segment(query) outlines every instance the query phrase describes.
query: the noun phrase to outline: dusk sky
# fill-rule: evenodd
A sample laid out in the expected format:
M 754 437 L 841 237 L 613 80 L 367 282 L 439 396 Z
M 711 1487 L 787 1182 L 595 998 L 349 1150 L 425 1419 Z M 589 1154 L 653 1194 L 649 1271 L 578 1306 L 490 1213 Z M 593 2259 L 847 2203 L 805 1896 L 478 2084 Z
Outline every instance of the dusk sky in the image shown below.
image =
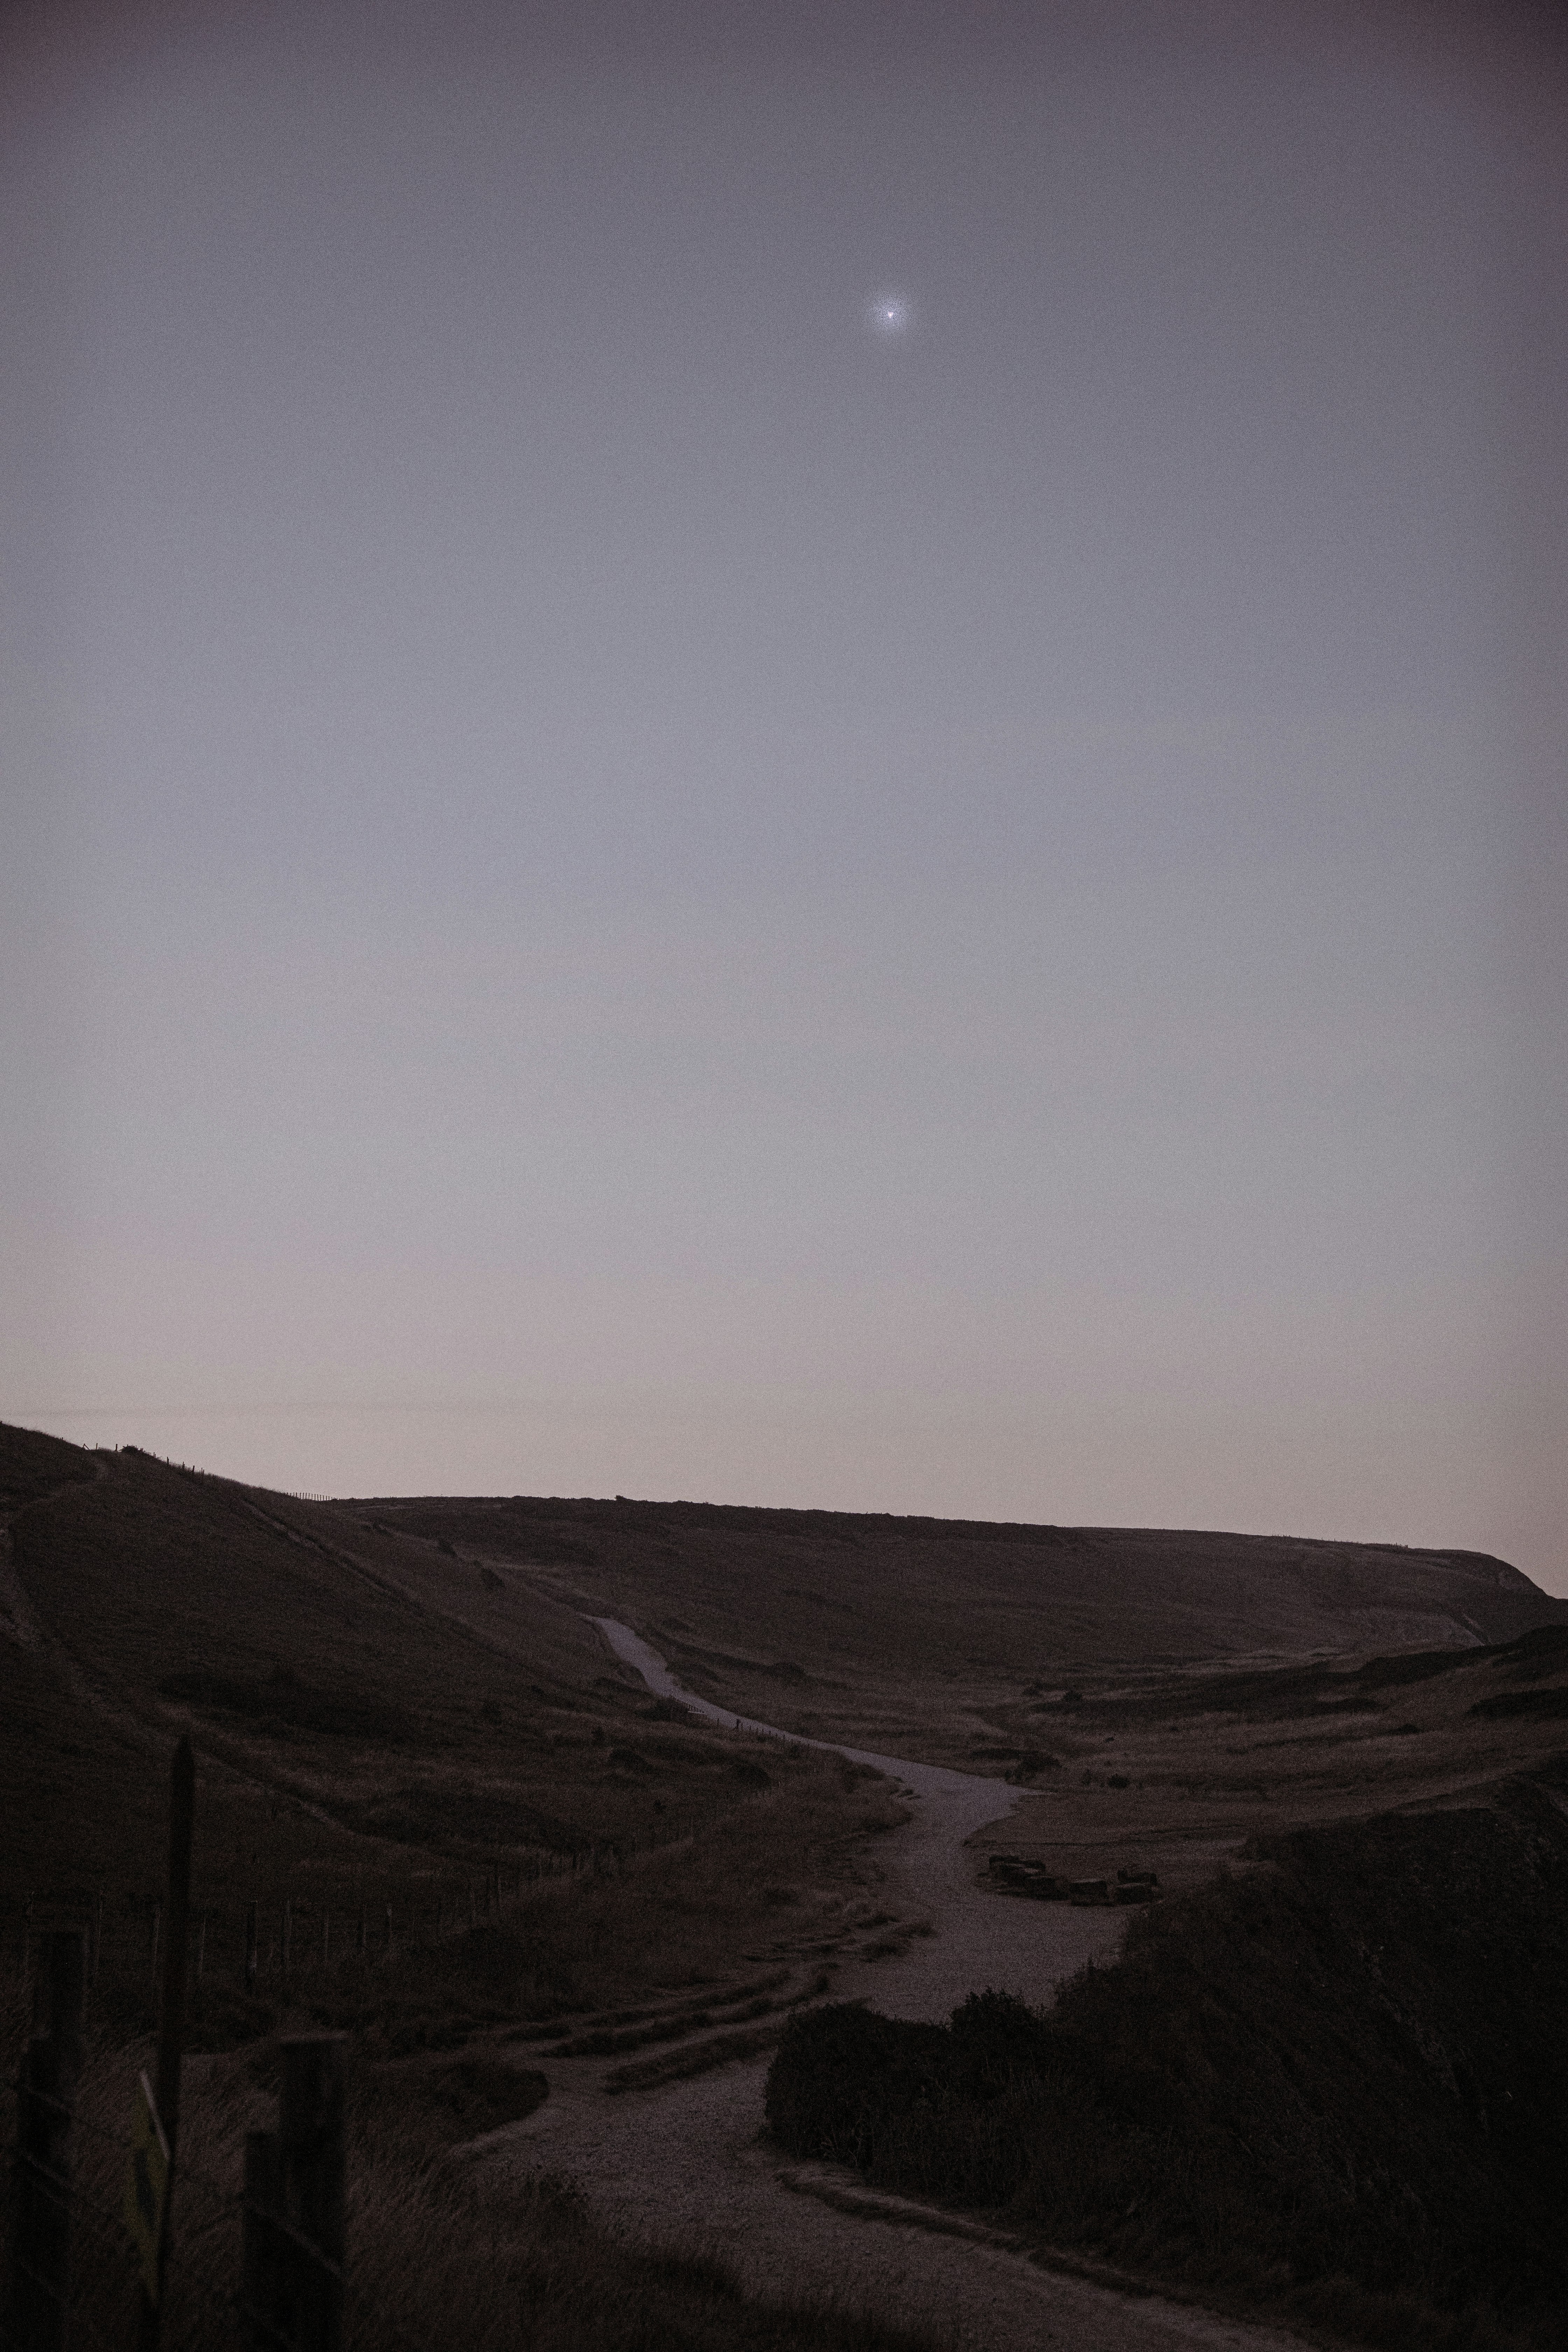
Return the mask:
M 1558 11 L 1207 5 L 497 5 L 74 7 L 63 0 L 0 31 L 4 853 L 0 855 L 0 1416 L 300 1491 L 609 1494 L 1379 1539 L 1492 1550 L 1568 1592 L 1568 52 Z

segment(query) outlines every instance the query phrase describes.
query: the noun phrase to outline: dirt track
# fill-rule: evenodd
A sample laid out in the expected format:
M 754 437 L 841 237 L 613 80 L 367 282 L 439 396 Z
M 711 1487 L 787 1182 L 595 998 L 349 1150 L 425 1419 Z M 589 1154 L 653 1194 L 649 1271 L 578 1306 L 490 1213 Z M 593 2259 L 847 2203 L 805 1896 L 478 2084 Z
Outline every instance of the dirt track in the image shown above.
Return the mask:
M 489 2162 L 566 2174 L 616 2232 L 712 2252 L 733 2268 L 754 2294 L 829 2300 L 926 2330 L 937 2342 L 970 2352 L 1025 2352 L 1025 2347 L 1060 2346 L 1077 2352 L 1174 2352 L 1174 2347 L 1248 2347 L 1248 2352 L 1300 2352 L 1299 2338 L 1042 2266 L 991 2232 L 957 2226 L 905 2200 L 876 2198 L 837 2167 L 787 2165 L 763 2131 L 763 2056 L 652 2090 L 605 2096 L 601 2065 L 551 2067 L 552 2095 L 532 2116 L 474 2147 Z M 889 2014 L 943 2019 L 970 1990 L 995 1986 L 1040 2003 L 1086 1959 L 1113 1952 L 1124 1921 L 1116 1912 L 1008 1900 L 980 1888 L 963 1841 L 1013 1807 L 1015 1792 L 994 1780 L 844 1748 L 890 1775 L 910 1793 L 912 1820 L 889 1844 L 889 1900 L 929 1919 L 935 1932 L 899 1958 L 845 1968 L 835 1997 L 866 1997 Z M 768 1731 L 680 1688 L 658 1655 L 624 1625 L 595 1619 L 609 1646 L 658 1692 L 715 1721 Z

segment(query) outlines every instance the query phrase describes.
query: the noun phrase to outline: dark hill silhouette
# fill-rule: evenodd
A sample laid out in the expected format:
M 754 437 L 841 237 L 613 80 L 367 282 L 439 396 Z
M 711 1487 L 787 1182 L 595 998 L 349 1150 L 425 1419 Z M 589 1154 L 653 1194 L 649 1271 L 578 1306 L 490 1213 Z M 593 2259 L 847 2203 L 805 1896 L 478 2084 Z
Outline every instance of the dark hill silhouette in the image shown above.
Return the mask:
M 847 1655 L 863 1655 L 888 1671 L 1070 1674 L 1084 1666 L 1188 1667 L 1226 1662 L 1499 1643 L 1539 1624 L 1568 1621 L 1568 1601 L 1552 1600 L 1510 1563 L 1476 1552 L 1217 1532 L 1073 1528 L 717 1506 L 512 1497 L 479 1501 L 431 1497 L 342 1506 L 437 1542 L 529 1566 L 537 1578 L 672 1639 L 716 1643 L 748 1658 L 831 1675 Z
M 196 1751 L 203 2034 L 218 2046 L 270 2033 L 286 2013 L 351 2029 L 378 2067 L 490 2044 L 499 2026 L 532 2037 L 571 2012 L 664 2047 L 647 2000 L 729 1981 L 777 2024 L 779 1975 L 808 1955 L 813 1999 L 838 1965 L 896 1958 L 922 1929 L 897 1788 L 816 1749 L 699 1720 L 620 1664 L 588 1617 L 635 1624 L 695 1691 L 771 1723 L 895 1758 L 952 1762 L 1014 1784 L 942 1895 L 986 1954 L 1036 1949 L 1038 1919 L 985 1864 L 1003 1851 L 1085 1887 L 1150 1871 L 1175 1899 L 1263 1842 L 1381 1815 L 1448 1822 L 1494 1811 L 1525 1778 L 1549 1804 L 1568 1777 L 1568 1610 L 1503 1562 L 1467 1553 L 1211 1533 L 1039 1528 L 668 1504 L 516 1497 L 307 1501 L 180 1468 L 132 1449 L 93 1453 L 0 1426 L 0 1968 L 15 1970 L 24 1935 L 55 1920 L 89 1920 L 105 1943 L 94 2013 L 128 2038 L 151 2023 L 150 1927 L 163 1865 L 168 1755 L 182 1731 Z M 748 2006 L 674 2063 L 691 2072 L 757 2047 Z M 266 1962 L 254 1992 L 239 1973 L 248 1906 L 266 1925 Z M 515 1916 L 489 1916 L 490 1872 L 508 1874 Z M 1361 2018 L 1347 2080 L 1383 2029 Z M 1247 2096 L 1251 2041 L 1226 2060 Z M 554 2068 L 595 2042 L 588 2032 L 550 2053 Z M 294 1977 L 280 1963 L 290 1918 Z
M 304 1890 L 344 1915 L 409 1900 L 493 1864 L 531 1857 L 565 1864 L 604 1843 L 715 1820 L 738 1801 L 731 1740 L 699 1729 L 637 1777 L 614 1761 L 647 1695 L 615 1664 L 581 1612 L 530 1583 L 348 1514 L 181 1468 L 135 1449 L 93 1452 L 0 1423 L 0 1954 L 15 1947 L 28 1895 L 72 1909 L 107 1891 L 111 1913 L 150 1902 L 163 1863 L 168 1754 L 184 1729 L 197 1750 L 202 1897 L 221 1907 Z
M 1568 1622 L 1568 1610 L 1504 1562 L 1471 1554 L 1224 1534 L 1067 1528 L 705 1506 L 519 1497 L 310 1502 L 168 1465 L 135 1449 L 91 1452 L 0 1423 L 0 1866 L 17 1911 L 27 1888 L 148 1887 L 156 1873 L 165 1759 L 180 1729 L 195 1738 L 215 1900 L 309 1874 L 336 1902 L 385 1899 L 409 1874 L 547 1850 L 557 1854 L 716 1818 L 739 1789 L 721 1731 L 666 1742 L 654 1774 L 626 1765 L 647 1696 L 585 1619 L 613 1616 L 638 1627 L 690 1685 L 738 1712 L 893 1755 L 952 1760 L 1034 1785 L 1056 1774 L 1056 1829 L 1068 1833 L 1069 1780 L 1089 1836 L 1109 1795 L 1127 1834 L 1138 1806 L 1234 1840 L 1297 1748 L 1235 1758 L 1215 1776 L 1205 1711 L 1270 1724 L 1293 1717 L 1323 1750 L 1294 1799 L 1313 1817 L 1378 1786 L 1384 1803 L 1476 1788 L 1561 1744 L 1561 1664 L 1494 1655 L 1522 1633 Z M 1457 1651 L 1477 1662 L 1466 1677 L 1420 1662 Z

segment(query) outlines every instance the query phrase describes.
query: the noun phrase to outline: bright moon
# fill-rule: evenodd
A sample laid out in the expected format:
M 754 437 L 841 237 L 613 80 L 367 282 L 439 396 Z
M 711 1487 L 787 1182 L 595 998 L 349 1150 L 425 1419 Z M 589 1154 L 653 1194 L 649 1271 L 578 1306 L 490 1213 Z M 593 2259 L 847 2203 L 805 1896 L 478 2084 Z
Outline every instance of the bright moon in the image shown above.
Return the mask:
M 907 299 L 896 293 L 883 292 L 873 297 L 867 308 L 866 315 L 868 322 L 874 331 L 886 339 L 894 339 L 907 333 L 911 322 L 911 307 Z

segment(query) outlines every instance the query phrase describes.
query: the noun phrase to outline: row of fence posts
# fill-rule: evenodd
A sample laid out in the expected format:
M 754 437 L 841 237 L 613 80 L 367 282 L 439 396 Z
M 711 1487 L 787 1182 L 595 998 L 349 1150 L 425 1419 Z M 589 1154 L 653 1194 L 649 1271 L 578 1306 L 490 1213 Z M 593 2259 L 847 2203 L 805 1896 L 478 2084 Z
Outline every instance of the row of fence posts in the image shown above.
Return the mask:
M 239 2287 L 234 2304 L 244 2341 L 257 2352 L 341 2352 L 344 2297 L 344 2034 L 284 2036 L 279 2129 L 246 2136 Z M 98 1897 L 91 1929 L 54 1929 L 39 1937 L 32 2031 L 21 2066 L 4 2319 L 6 2352 L 66 2352 L 69 2315 L 75 2104 L 83 2059 L 85 1993 L 102 1948 L 103 1902 Z M 189 1952 L 195 1770 L 190 1741 L 180 1739 L 171 1771 L 167 1911 L 154 1905 L 152 1938 L 154 1976 L 163 1960 L 155 2088 L 142 2079 L 149 2129 L 132 2143 L 126 2197 L 127 2240 L 142 2256 L 137 2352 L 157 2352 L 167 2276 L 173 2191 L 178 2176 L 179 2111 Z M 625 1870 L 626 1853 L 618 1842 L 571 1854 L 570 1872 Z M 244 1977 L 254 1990 L 258 1970 L 258 1906 L 250 1903 L 245 1916 Z M 498 1866 L 487 1873 L 485 1912 L 501 1910 L 501 1877 Z M 290 1905 L 283 1906 L 280 1955 L 285 1982 L 289 1969 Z M 468 1880 L 468 1926 L 479 1920 L 476 1883 Z M 360 1906 L 356 1945 L 366 1949 L 366 1909 Z M 198 1978 L 205 1961 L 205 1917 L 195 1948 Z M 384 1910 L 384 1949 L 393 1948 L 393 1910 Z M 322 1958 L 329 1957 L 327 1914 L 322 1912 Z M 436 1909 L 437 1933 L 445 1926 L 445 1896 Z
M 239 2281 L 234 2305 L 243 2340 L 257 2352 L 341 2352 L 344 2291 L 344 2034 L 315 2033 L 283 2038 L 279 2129 L 246 2136 Z M 78 1929 L 51 1931 L 39 1939 L 32 2030 L 21 2067 L 3 2321 L 7 2352 L 67 2352 L 70 2307 L 75 2107 L 83 2059 L 89 1937 Z M 132 2138 L 125 2201 L 127 2255 L 139 2254 L 137 2352 L 157 2352 L 167 2281 L 173 2192 L 177 2180 L 195 1776 L 189 1740 L 180 1740 L 171 1776 L 168 1916 L 154 2087 L 142 2079 L 147 2128 Z
M 247 1993 L 254 1993 L 263 1974 L 276 1966 L 286 1987 L 292 1972 L 308 1964 L 327 1965 L 335 1948 L 334 1922 L 345 1916 L 325 1906 L 305 1916 L 320 1921 L 309 1959 L 299 1947 L 299 1906 L 286 1896 L 278 1914 L 277 1932 L 263 1956 L 260 1939 L 260 1908 L 254 1900 L 244 1906 L 239 1974 Z M 461 1891 L 439 1891 L 429 1923 L 438 1935 L 500 1916 L 506 1907 L 507 1880 L 499 1865 L 490 1865 L 480 1879 L 469 1878 Z M 366 1958 L 378 1943 L 383 1955 L 391 1952 L 397 1934 L 392 1904 L 372 1907 L 363 1902 L 348 1908 L 344 1948 Z M 617 1839 L 571 1851 L 558 1864 L 561 1875 L 622 1875 L 635 1843 Z M 147 1964 L 153 1984 L 158 1985 L 173 1934 L 165 1921 L 163 1902 L 158 1899 L 147 1911 Z M 84 1907 L 92 1920 L 87 1934 L 88 1982 L 98 1982 L 105 1940 L 105 1897 L 100 1891 L 85 1905 L 72 1902 L 79 1916 Z M 195 1914 L 194 1973 L 198 1986 L 207 1978 L 209 1927 L 226 1915 L 206 1906 Z M 511 1874 L 511 1901 L 521 1903 L 528 1887 L 556 1874 L 546 1864 Z M 33 1942 L 34 1899 L 24 1905 L 19 1955 L 23 1967 Z M 419 1935 L 421 1915 L 415 1911 L 407 1921 L 408 1933 Z

